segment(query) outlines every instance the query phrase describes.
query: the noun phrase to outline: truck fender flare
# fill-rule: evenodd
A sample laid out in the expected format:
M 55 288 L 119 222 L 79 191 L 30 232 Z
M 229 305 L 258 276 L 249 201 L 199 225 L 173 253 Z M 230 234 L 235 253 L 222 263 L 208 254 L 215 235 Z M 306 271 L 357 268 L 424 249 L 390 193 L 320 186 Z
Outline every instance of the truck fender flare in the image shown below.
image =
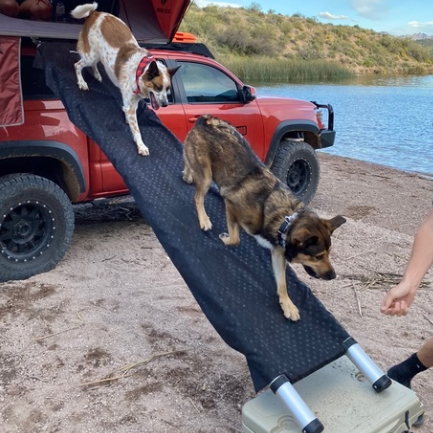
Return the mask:
M 300 120 L 287 120 L 280 123 L 275 130 L 264 162 L 267 167 L 271 166 L 273 162 L 278 149 L 279 144 L 284 136 L 292 132 L 311 132 L 317 135 L 320 135 L 320 130 L 317 125 L 317 124 L 312 121 Z
M 0 159 L 27 157 L 49 157 L 57 160 L 70 168 L 78 183 L 81 194 L 86 191 L 86 181 L 83 169 L 78 156 L 75 151 L 68 146 L 61 142 L 44 140 L 15 140 L 13 141 L 5 141 L 0 143 Z

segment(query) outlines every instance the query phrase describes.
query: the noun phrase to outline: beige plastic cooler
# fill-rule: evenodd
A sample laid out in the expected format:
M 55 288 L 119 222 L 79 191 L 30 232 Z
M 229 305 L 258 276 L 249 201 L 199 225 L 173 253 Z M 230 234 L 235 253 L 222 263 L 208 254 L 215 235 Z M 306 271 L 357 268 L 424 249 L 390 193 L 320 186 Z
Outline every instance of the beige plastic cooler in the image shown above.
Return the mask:
M 411 426 L 422 412 L 423 408 L 415 392 L 395 382 L 387 389 L 380 393 L 376 393 L 370 384 L 347 357 L 344 356 L 296 383 L 294 387 L 304 401 L 321 422 L 324 428 L 323 432 L 336 433 L 399 433 L 408 432 Z M 268 389 L 244 405 L 242 413 L 242 425 L 244 433 L 302 433 L 301 428 L 292 416 L 289 409 L 272 390 Z

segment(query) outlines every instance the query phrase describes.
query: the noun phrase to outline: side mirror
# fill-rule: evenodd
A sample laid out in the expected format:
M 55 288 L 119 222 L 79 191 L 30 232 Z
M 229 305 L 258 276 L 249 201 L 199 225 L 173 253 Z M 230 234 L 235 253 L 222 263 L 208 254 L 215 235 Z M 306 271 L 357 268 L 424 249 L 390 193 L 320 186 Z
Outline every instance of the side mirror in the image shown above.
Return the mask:
M 247 103 L 251 102 L 252 101 L 256 98 L 255 89 L 256 88 L 246 85 L 244 85 L 240 92 L 241 94 L 242 102 Z

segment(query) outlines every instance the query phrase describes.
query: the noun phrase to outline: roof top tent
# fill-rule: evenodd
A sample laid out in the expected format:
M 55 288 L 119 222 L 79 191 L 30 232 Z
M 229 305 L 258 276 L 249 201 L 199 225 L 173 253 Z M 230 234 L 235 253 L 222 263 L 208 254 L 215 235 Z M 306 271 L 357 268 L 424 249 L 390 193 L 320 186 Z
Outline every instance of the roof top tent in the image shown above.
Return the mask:
M 37 20 L 16 5 L 17 10 L 1 9 L 4 13 L 9 13 L 11 17 L 0 12 L 0 85 L 0 126 L 14 126 L 21 125 L 24 121 L 24 113 L 20 77 L 21 51 L 21 38 L 68 40 L 76 40 L 82 27 L 82 20 L 74 20 L 70 15 L 70 11 L 80 4 L 89 3 L 93 0 L 63 0 L 64 14 L 58 22 L 54 7 L 47 1 L 38 3 L 38 8 L 45 8 L 44 15 L 49 17 L 47 21 Z M 170 43 L 173 39 L 189 6 L 191 0 L 98 0 L 98 10 L 112 13 L 120 18 L 129 26 L 139 43 L 146 43 L 156 46 Z
M 98 10 L 112 13 L 124 21 L 130 28 L 139 42 L 165 44 L 171 42 L 186 12 L 191 0 L 98 0 Z M 66 22 L 44 21 L 38 21 L 31 19 L 24 19 L 19 16 L 14 18 L 0 13 L 0 35 L 39 38 L 76 39 L 82 26 L 79 22 L 70 19 L 70 11 L 80 4 L 91 3 L 91 0 L 64 0 Z

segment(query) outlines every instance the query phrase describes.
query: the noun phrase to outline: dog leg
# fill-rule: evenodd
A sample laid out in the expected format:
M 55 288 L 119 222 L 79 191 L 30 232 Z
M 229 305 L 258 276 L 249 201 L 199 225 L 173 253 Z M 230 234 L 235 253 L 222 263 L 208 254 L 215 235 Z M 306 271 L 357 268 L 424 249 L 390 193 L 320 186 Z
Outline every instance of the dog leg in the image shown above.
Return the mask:
M 86 67 L 91 66 L 94 72 L 97 67 L 97 63 L 99 62 L 99 58 L 96 52 L 92 51 L 85 53 L 79 49 L 80 55 L 80 60 L 74 64 L 77 78 L 78 86 L 82 90 L 88 90 L 88 85 L 84 79 L 82 75 L 82 70 Z M 80 40 L 77 44 L 80 45 Z M 98 73 L 99 75 L 99 70 Z M 95 76 L 97 79 L 96 75 Z M 102 81 L 102 76 L 101 79 Z
M 96 80 L 99 80 L 97 81 L 102 82 L 102 77 L 97 66 L 97 63 L 94 63 L 92 66 L 93 74 Z
M 227 224 L 228 233 L 223 233 L 219 235 L 220 239 L 223 241 L 226 246 L 233 246 L 238 245 L 240 241 L 239 234 L 239 225 L 235 218 L 233 213 L 231 212 L 230 205 L 225 201 L 226 218 Z
M 145 156 L 149 155 L 149 150 L 144 143 L 142 139 L 141 133 L 139 129 L 136 112 L 137 110 L 139 99 L 134 96 L 127 102 L 129 103 L 125 104 L 125 98 L 123 108 L 125 115 L 126 120 L 129 125 L 132 134 L 138 150 L 138 154 Z
M 82 58 L 82 59 L 75 63 L 74 67 L 76 72 L 77 80 L 78 87 L 82 90 L 87 90 L 89 89 L 87 84 L 82 75 L 82 72 L 83 68 L 89 66 L 86 61 Z
M 285 317 L 290 320 L 294 321 L 298 321 L 300 318 L 300 314 L 298 309 L 292 301 L 289 296 L 287 291 L 286 280 L 286 260 L 284 255 L 284 251 L 278 248 L 274 248 L 271 253 L 273 270 L 277 285 L 277 293 L 279 298 L 279 302 L 282 309 Z
M 182 173 L 182 178 L 187 184 L 191 184 L 193 183 L 193 179 L 191 170 L 185 157 L 184 160 L 184 169 Z
M 207 193 L 212 181 L 212 176 L 205 176 L 200 181 L 194 180 L 196 187 L 196 192 L 194 198 L 197 212 L 199 221 L 200 228 L 205 231 L 211 230 L 212 224 L 206 212 L 204 205 L 204 198 Z

